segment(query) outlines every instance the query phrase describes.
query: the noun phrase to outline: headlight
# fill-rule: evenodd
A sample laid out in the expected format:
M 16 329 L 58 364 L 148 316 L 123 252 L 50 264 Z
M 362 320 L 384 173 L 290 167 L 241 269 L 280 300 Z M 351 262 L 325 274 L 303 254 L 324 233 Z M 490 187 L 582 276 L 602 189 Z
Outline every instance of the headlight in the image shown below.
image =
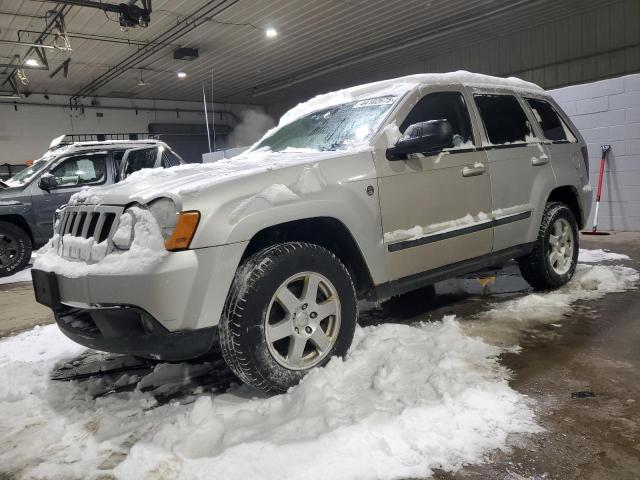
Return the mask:
M 165 248 L 171 251 L 188 249 L 198 225 L 200 217 L 200 213 L 196 211 L 177 212 L 175 203 L 170 198 L 161 198 L 154 201 L 149 205 L 149 209 L 158 223 L 165 241 Z
M 163 237 L 166 242 L 172 235 L 177 223 L 177 211 L 175 203 L 170 198 L 160 198 L 149 204 L 149 210 L 155 218 L 161 230 Z

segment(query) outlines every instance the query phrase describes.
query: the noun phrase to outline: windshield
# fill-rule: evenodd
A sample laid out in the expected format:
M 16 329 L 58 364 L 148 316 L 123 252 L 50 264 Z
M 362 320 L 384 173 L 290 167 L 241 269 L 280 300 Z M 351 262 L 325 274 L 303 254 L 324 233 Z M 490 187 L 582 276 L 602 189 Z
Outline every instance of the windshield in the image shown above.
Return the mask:
M 360 145 L 367 141 L 375 131 L 386 112 L 391 108 L 397 97 L 393 96 L 381 96 L 347 103 L 320 110 L 300 118 L 280 128 L 274 133 L 257 144 L 252 150 L 268 147 L 273 151 L 282 151 L 288 148 L 298 149 L 303 148 L 323 151 L 330 150 L 342 150 L 351 149 Z
M 35 161 L 31 166 L 26 168 L 20 172 L 15 175 L 5 182 L 9 187 L 15 187 L 23 185 L 29 181 L 40 171 L 48 164 L 48 160 L 41 159 Z

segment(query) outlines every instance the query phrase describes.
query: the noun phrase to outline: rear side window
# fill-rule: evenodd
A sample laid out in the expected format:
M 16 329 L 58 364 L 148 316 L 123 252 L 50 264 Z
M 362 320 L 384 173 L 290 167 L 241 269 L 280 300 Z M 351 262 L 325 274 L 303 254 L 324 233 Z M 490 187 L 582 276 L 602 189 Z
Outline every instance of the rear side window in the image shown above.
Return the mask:
M 466 146 L 473 147 L 473 140 L 470 120 L 467 108 L 462 94 L 458 92 L 440 92 L 427 95 L 419 101 L 407 116 L 399 128 L 402 134 L 412 124 L 434 120 L 447 119 L 452 126 L 454 137 L 453 147 L 457 147 Z
M 157 147 L 152 147 L 143 149 L 135 150 L 129 152 L 127 159 L 126 169 L 124 173 L 125 177 L 136 171 L 143 169 L 155 167 L 157 156 Z
M 480 113 L 488 137 L 490 142 L 495 145 L 522 142 L 527 142 L 535 138 L 530 124 L 524 111 L 515 97 L 510 95 L 475 95 L 475 101 Z
M 558 114 L 551 104 L 545 101 L 537 99 L 527 98 L 526 100 L 540 125 L 546 139 L 553 141 L 566 141 L 575 142 L 576 138 L 562 119 Z
M 169 149 L 165 148 L 162 152 L 162 165 L 164 168 L 168 168 L 180 165 L 182 163 L 180 157 Z

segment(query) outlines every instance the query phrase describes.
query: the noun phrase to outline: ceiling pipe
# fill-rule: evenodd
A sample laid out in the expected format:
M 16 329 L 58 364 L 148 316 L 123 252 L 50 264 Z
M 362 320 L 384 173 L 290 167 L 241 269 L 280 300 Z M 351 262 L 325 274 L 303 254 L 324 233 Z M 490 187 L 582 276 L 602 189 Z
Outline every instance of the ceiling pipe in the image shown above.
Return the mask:
M 551 0 L 520 0 L 488 12 L 459 21 L 440 28 L 431 29 L 430 33 L 419 35 L 407 41 L 399 41 L 389 46 L 387 44 L 373 51 L 368 50 L 366 54 L 356 54 L 334 63 L 330 63 L 293 76 L 294 78 L 286 80 L 282 79 L 263 86 L 258 86 L 253 89 L 252 96 L 257 97 L 271 93 L 344 68 L 391 53 L 424 43 L 464 29 L 473 26 L 477 26 L 480 21 L 493 21 L 497 18 L 514 12 L 521 9 L 534 7 L 540 4 L 547 3 Z
M 19 41 L 15 41 L 0 39 L 0 43 L 13 44 L 11 45 L 27 46 L 40 48 L 49 49 L 56 49 L 56 47 L 51 45 L 44 45 L 40 44 L 23 42 Z

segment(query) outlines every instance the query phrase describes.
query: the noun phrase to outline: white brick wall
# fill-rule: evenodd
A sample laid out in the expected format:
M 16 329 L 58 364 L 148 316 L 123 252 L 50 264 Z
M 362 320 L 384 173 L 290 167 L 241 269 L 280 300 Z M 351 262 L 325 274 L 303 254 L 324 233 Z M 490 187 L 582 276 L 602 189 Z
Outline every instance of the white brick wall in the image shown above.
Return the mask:
M 627 230 L 640 231 L 640 73 L 627 76 L 580 85 L 551 90 L 551 94 L 571 118 L 588 143 L 590 162 L 590 181 L 596 191 L 601 153 L 600 144 L 610 144 L 612 149 L 609 155 L 603 185 L 602 200 L 598 224 L 604 230 Z M 587 226 L 591 227 L 593 220 L 593 210 Z

